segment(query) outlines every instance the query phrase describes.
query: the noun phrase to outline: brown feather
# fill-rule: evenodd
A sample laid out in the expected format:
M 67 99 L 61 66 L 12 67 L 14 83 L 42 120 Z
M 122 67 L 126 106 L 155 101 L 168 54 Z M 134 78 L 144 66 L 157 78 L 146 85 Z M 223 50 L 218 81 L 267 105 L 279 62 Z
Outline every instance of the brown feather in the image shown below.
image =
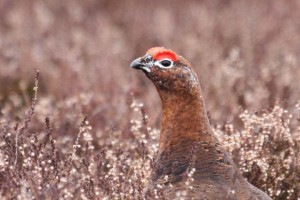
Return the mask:
M 184 190 L 189 191 L 187 198 L 200 199 L 253 199 L 270 200 L 271 198 L 262 191 L 252 185 L 244 179 L 229 155 L 222 146 L 214 134 L 209 123 L 200 85 L 197 77 L 188 61 L 178 55 L 178 60 L 174 62 L 174 67 L 163 69 L 155 65 L 156 60 L 153 60 L 153 66 L 148 66 L 151 72 L 145 71 L 145 73 L 155 86 L 161 99 L 163 112 L 162 117 L 158 156 L 156 160 L 152 186 L 155 187 L 157 183 L 172 184 L 173 187 L 168 188 L 164 192 L 168 199 L 174 199 L 177 191 Z M 145 56 L 139 59 L 140 64 L 146 64 L 148 58 L 158 52 L 163 53 L 162 47 L 156 49 L 152 48 Z M 195 169 L 193 176 L 194 180 L 192 184 L 193 189 L 188 189 L 184 182 L 188 179 L 187 173 L 193 168 Z M 167 175 L 169 180 L 164 180 Z M 169 52 L 171 50 L 164 50 Z

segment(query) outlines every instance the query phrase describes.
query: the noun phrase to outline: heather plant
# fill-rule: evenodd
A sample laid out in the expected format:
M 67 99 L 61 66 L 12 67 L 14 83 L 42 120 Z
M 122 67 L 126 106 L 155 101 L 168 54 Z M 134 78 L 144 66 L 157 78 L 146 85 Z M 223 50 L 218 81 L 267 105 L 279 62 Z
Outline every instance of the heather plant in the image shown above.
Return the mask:
M 155 168 L 154 161 L 158 147 L 159 130 L 149 127 L 144 105 L 133 98 L 130 107 L 131 111 L 130 129 L 126 134 L 119 130 L 105 130 L 109 132 L 107 139 L 95 140 L 94 128 L 89 124 L 88 117 L 83 117 L 78 127 L 77 137 L 71 138 L 67 135 L 54 135 L 50 118 L 46 116 L 43 131 L 34 131 L 29 128 L 33 118 L 39 112 L 35 108 L 38 104 L 37 92 L 39 77 L 39 72 L 37 71 L 32 102 L 21 126 L 17 124 L 13 126 L 8 122 L 2 121 L 0 154 L 1 158 L 0 169 L 1 182 L 0 182 L 2 198 L 35 199 L 130 199 L 164 199 L 162 191 L 166 186 L 159 183 L 153 188 L 148 183 L 151 178 L 151 173 Z M 238 131 L 232 124 L 227 124 L 222 127 L 216 127 L 215 132 L 232 155 L 247 179 L 253 184 L 263 189 L 274 199 L 296 199 L 299 195 L 299 122 L 299 103 L 294 108 L 294 113 L 290 114 L 288 110 L 277 105 L 272 109 L 253 114 L 246 110 L 240 115 L 244 127 Z M 194 169 L 191 164 L 186 183 L 186 190 L 178 191 L 177 199 L 184 199 L 192 185 Z M 193 149 L 190 153 L 191 160 L 193 160 Z M 296 123 L 296 127 L 292 128 L 291 123 Z
M 2 141 L 1 144 L 1 196 L 4 198 L 15 198 L 25 199 L 29 198 L 46 199 L 127 199 L 131 198 L 142 199 L 151 171 L 151 165 L 153 161 L 153 157 L 157 149 L 157 143 L 158 131 L 147 127 L 147 118 L 142 104 L 139 104 L 134 101 L 131 105 L 133 112 L 133 118 L 130 122 L 131 126 L 130 135 L 129 139 L 124 139 L 119 131 L 110 131 L 110 135 L 104 143 L 94 141 L 92 133 L 93 129 L 89 124 L 87 117 L 84 117 L 79 126 L 77 136 L 75 140 L 64 136 L 57 141 L 53 137 L 53 129 L 51 126 L 50 118 L 46 117 L 44 131 L 38 132 L 32 132 L 29 128 L 29 124 L 33 116 L 37 99 L 36 92 L 32 104 L 24 121 L 24 126 L 20 128 L 16 125 L 13 129 L 15 133 L 11 134 L 8 129 L 8 124 L 4 124 L 1 134 Z M 35 89 L 37 92 L 38 82 L 38 72 Z M 71 145 L 66 145 L 69 141 Z
M 222 130 L 219 128 L 215 131 L 219 134 L 228 150 L 238 164 L 245 177 L 253 184 L 267 191 L 269 195 L 275 199 L 296 199 L 299 195 L 299 180 L 300 176 L 299 161 L 299 122 L 295 129 L 291 130 L 291 124 L 294 118 L 298 121 L 299 113 L 298 104 L 296 104 L 295 109 L 298 114 L 291 115 L 288 110 L 277 105 L 272 109 L 264 111 L 260 113 L 251 114 L 246 109 L 240 116 L 240 117 L 244 124 L 243 128 L 240 130 L 235 130 L 232 124 L 225 125 Z

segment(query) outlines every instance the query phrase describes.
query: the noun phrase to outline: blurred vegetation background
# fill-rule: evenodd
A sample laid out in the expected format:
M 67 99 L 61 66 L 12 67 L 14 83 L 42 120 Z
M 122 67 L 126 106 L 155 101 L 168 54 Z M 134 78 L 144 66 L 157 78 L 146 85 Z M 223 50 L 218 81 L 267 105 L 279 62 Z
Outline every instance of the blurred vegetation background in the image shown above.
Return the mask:
M 41 74 L 39 98 L 47 97 L 49 101 L 43 103 L 56 105 L 67 99 L 72 102 L 78 100 L 83 113 L 89 116 L 94 125 L 101 127 L 121 127 L 127 122 L 126 115 L 131 93 L 143 100 L 150 115 L 150 123 L 159 126 L 160 102 L 155 90 L 147 79 L 140 73 L 131 71 L 128 66 L 132 59 L 142 55 L 152 46 L 163 46 L 172 49 L 185 57 L 192 63 L 201 81 L 207 105 L 213 119 L 218 122 L 238 122 L 237 116 L 244 108 L 254 111 L 273 106 L 277 102 L 286 101 L 288 106 L 295 104 L 300 95 L 300 69 L 299 65 L 300 49 L 299 43 L 300 35 L 300 0 L 282 1 L 262 0 L 226 0 L 222 1 L 214 0 L 195 1 L 191 0 L 143 1 L 92 0 L 82 1 L 37 0 L 17 1 L 1 0 L 0 5 L 0 108 L 14 100 L 20 108 L 31 100 L 27 95 L 32 93 L 35 69 L 39 69 Z M 53 116 L 57 106 L 45 112 L 45 115 Z
M 277 0 L 164 0 L 124 0 L 28 0 L 24 1 L 0 0 L 0 195 L 8 199 L 17 198 L 28 199 L 32 197 L 39 199 L 52 198 L 74 199 L 78 193 L 81 199 L 95 199 L 99 197 L 122 199 L 136 199 L 141 198 L 151 171 L 151 158 L 155 156 L 160 125 L 161 105 L 156 90 L 143 73 L 128 68 L 132 60 L 143 55 L 151 47 L 162 46 L 173 50 L 191 62 L 201 82 L 212 125 L 227 149 L 250 182 L 267 192 L 275 199 L 298 199 L 299 194 L 300 91 L 300 0 L 283 1 Z M 31 100 L 34 95 L 35 75 L 37 68 L 40 73 L 37 102 L 32 107 Z

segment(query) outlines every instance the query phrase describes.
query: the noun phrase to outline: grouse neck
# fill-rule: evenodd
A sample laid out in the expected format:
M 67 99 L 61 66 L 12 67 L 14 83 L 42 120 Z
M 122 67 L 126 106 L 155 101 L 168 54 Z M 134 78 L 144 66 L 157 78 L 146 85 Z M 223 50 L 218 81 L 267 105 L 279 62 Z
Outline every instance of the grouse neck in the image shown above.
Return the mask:
M 160 148 L 164 148 L 169 145 L 173 145 L 182 141 L 182 140 L 203 141 L 211 142 L 217 139 L 213 136 L 207 115 L 200 87 L 196 87 L 191 93 L 185 94 L 167 91 L 158 91 L 162 102 L 162 127 L 160 137 Z

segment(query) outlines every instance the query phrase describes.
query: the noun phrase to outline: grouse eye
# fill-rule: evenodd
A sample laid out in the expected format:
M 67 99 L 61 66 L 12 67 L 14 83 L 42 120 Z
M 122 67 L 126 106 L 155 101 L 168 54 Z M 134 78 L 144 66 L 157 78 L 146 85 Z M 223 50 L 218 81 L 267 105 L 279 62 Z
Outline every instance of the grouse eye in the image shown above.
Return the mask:
M 158 62 L 156 62 L 157 66 L 159 66 L 161 68 L 169 68 L 173 67 L 173 61 L 169 59 L 165 59 L 163 60 L 162 60 Z
M 160 63 L 165 67 L 169 67 L 171 65 L 171 61 L 169 60 L 162 60 Z

